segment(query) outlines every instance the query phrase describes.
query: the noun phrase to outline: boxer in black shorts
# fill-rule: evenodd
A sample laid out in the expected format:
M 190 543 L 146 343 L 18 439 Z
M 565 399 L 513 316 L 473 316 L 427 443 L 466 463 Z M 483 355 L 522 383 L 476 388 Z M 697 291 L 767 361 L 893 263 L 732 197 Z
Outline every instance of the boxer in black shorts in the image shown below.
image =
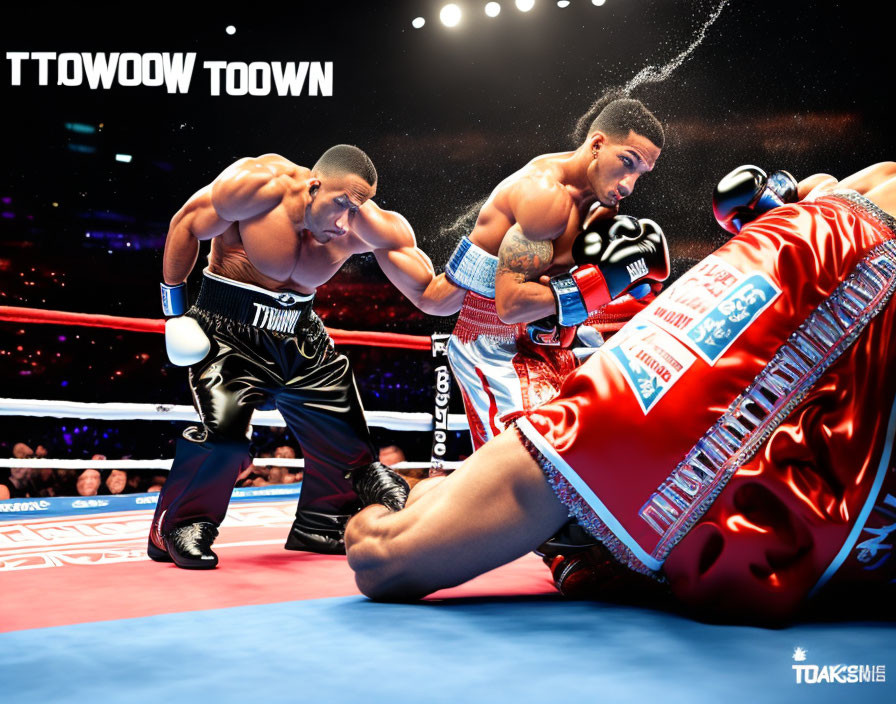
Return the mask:
M 316 287 L 326 282 L 352 254 L 372 251 L 385 274 L 413 303 L 429 314 L 448 315 L 458 310 L 463 293 L 435 274 L 429 258 L 416 245 L 413 230 L 400 214 L 381 210 L 372 200 L 378 179 L 371 160 L 358 148 L 342 144 L 328 150 L 311 170 L 272 154 L 236 161 L 211 184 L 194 194 L 172 219 L 165 247 L 162 292 L 164 312 L 172 317 L 166 325 L 166 347 L 173 363 L 189 367 L 190 387 L 203 425 L 188 428 L 178 442 L 174 465 L 159 498 L 147 547 L 150 558 L 197 570 L 216 567 L 217 557 L 211 549 L 239 472 L 249 459 L 247 434 L 254 409 L 277 408 L 300 443 L 305 460 L 305 473 L 297 514 L 285 547 L 327 553 L 343 553 L 343 530 L 349 515 L 374 502 L 401 509 L 407 496 L 407 484 L 377 460 L 347 357 L 337 352 L 311 305 Z M 199 297 L 188 311 L 184 281 L 195 264 L 200 241 L 211 239 L 211 250 Z

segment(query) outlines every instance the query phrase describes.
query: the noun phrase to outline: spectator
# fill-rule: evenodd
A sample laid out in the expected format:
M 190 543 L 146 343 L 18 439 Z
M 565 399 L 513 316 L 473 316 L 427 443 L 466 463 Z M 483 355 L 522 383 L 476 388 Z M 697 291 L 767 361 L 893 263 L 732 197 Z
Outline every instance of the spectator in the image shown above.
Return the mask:
M 398 446 L 394 444 L 379 448 L 379 461 L 389 466 L 393 466 L 401 462 L 407 461 L 404 451 Z
M 301 482 L 303 479 L 303 470 L 300 468 L 292 468 L 276 466 L 271 466 L 268 478 L 268 484 L 285 484 Z M 276 447 L 274 453 L 274 458 L 289 459 L 296 459 L 296 451 L 292 446 L 286 445 Z
M 101 483 L 101 475 L 98 469 L 89 468 L 82 471 L 78 476 L 76 487 L 77 495 L 82 496 L 97 496 Z M 106 456 L 96 454 L 90 459 L 95 460 L 105 460 Z
M 0 482 L 0 498 L 25 498 L 39 495 L 31 477 L 32 468 L 22 467 L 14 467 L 9 470 L 7 478 Z M 34 452 L 31 447 L 21 442 L 14 445 L 12 454 L 14 459 L 29 459 L 34 457 Z
M 270 467 L 255 465 L 250 461 L 243 469 L 238 476 L 235 485 L 239 487 L 245 487 L 262 486 L 267 484 L 270 471 Z M 257 455 L 258 458 L 269 458 L 272 456 L 270 452 L 262 452 Z
M 100 493 L 114 495 L 127 493 L 128 485 L 128 475 L 126 471 L 119 469 L 112 469 L 109 473 L 104 482 L 104 488 Z
M 394 444 L 379 448 L 379 458 L 382 463 L 393 467 L 398 464 L 406 461 L 406 456 L 402 448 Z M 419 481 L 429 476 L 429 470 L 426 468 L 399 468 L 394 471 L 399 473 L 408 483 L 412 489 Z
M 57 496 L 57 483 L 56 470 L 49 467 L 41 467 L 32 470 L 32 479 L 36 493 L 32 496 L 49 497 Z
M 55 472 L 56 477 L 55 490 L 55 496 L 73 496 L 77 495 L 76 484 L 78 473 L 77 469 L 57 469 Z
M 159 492 L 167 479 L 167 473 L 157 473 L 159 472 L 153 474 L 146 492 Z

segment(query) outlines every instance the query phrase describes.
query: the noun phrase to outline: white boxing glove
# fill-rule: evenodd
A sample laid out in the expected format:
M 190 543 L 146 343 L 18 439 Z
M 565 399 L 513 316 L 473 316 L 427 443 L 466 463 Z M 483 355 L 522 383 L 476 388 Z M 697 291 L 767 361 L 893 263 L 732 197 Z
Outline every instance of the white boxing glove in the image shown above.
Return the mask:
M 178 366 L 189 366 L 202 360 L 209 352 L 211 347 L 210 341 L 195 319 L 185 316 L 168 318 L 165 325 L 165 335 L 166 351 L 171 362 Z

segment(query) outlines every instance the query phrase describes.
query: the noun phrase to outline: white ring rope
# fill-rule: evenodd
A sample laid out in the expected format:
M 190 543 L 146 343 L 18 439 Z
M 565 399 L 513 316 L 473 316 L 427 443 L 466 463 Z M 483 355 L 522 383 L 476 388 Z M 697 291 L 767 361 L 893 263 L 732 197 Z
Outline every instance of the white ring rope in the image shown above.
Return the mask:
M 199 422 L 200 418 L 193 407 L 185 405 L 120 403 L 83 403 L 79 402 L 0 398 L 0 416 L 18 416 L 118 420 L 158 420 Z M 375 411 L 364 411 L 367 425 L 395 430 L 432 432 L 433 428 L 433 415 L 429 413 L 410 413 Z M 286 423 L 278 411 L 256 411 L 252 417 L 251 424 L 260 426 L 286 427 Z M 448 430 L 465 430 L 469 428 L 465 414 L 449 414 Z
M 38 468 L 71 469 L 89 468 L 101 470 L 106 469 L 155 469 L 170 470 L 173 460 L 169 459 L 139 460 L 105 460 L 28 458 L 30 459 L 0 459 L 0 467 L 11 468 Z M 304 468 L 304 459 L 268 458 L 253 458 L 253 466 L 268 466 Z M 431 462 L 399 462 L 389 466 L 398 469 L 427 469 L 431 467 Z M 446 468 L 457 468 L 462 464 L 458 462 L 444 462 Z

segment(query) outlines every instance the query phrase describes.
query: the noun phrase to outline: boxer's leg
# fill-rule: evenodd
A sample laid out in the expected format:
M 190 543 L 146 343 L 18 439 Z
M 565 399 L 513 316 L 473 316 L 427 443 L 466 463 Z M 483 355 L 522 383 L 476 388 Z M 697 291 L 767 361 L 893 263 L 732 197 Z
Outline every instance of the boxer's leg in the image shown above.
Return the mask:
M 505 426 L 500 419 L 506 414 L 523 409 L 524 404 L 521 381 L 512 361 L 517 352 L 516 342 L 512 341 L 500 341 L 483 335 L 467 343 L 451 336 L 447 348 L 447 356 L 456 380 L 461 390 L 465 408 L 469 421 L 474 450 L 503 431 Z
M 889 180 L 896 177 L 896 162 L 887 161 L 874 164 L 845 178 L 837 184 L 836 188 L 853 190 L 863 195 L 867 195 L 869 191 Z
M 891 216 L 896 217 L 896 176 L 875 185 L 865 193 L 866 197 Z
M 532 550 L 556 532 L 567 519 L 567 509 L 555 496 L 540 468 L 520 441 L 516 431 L 511 429 L 488 443 L 465 462 L 462 468 L 432 486 L 402 511 L 391 513 L 381 506 L 370 506 L 348 522 L 346 541 L 349 564 L 355 570 L 358 587 L 368 596 L 379 599 L 419 598 L 438 589 L 453 586 L 519 557 Z
M 303 483 L 295 520 L 285 546 L 290 549 L 332 553 L 344 553 L 343 536 L 344 526 L 349 516 L 361 507 L 352 482 L 352 470 L 371 466 L 378 457 L 364 417 L 363 409 L 348 359 L 333 350 L 316 315 L 310 329 L 301 331 L 300 339 L 284 343 L 284 357 L 291 360 L 292 366 L 284 375 L 286 382 L 275 394 L 276 405 L 300 445 L 305 462 Z M 289 349 L 301 344 L 302 355 Z
M 190 382 L 195 405 L 204 425 L 189 427 L 178 441 L 175 457 L 170 474 L 161 491 L 152 525 L 149 552 L 153 559 L 166 560 L 164 536 L 177 527 L 189 523 L 204 522 L 218 525 L 223 521 L 236 478 L 249 459 L 247 431 L 254 408 L 266 398 L 257 387 L 259 381 L 253 364 L 243 355 L 236 353 L 221 354 L 217 339 L 212 334 L 213 352 L 206 360 L 190 369 Z

